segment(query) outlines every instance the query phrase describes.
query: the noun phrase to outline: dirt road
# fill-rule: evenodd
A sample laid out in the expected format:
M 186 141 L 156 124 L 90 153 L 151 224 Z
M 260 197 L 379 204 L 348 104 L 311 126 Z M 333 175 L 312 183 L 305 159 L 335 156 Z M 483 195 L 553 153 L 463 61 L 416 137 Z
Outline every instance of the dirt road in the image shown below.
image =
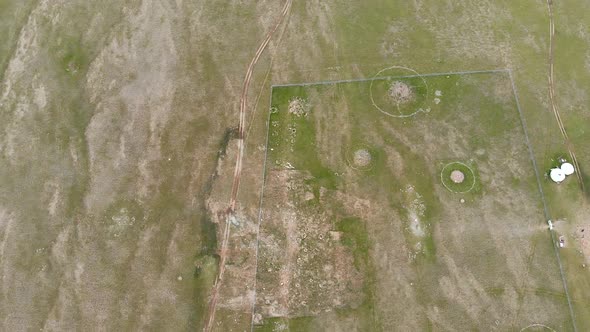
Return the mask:
M 230 202 L 226 214 L 224 229 L 221 243 L 219 267 L 219 271 L 213 287 L 209 308 L 209 312 L 206 323 L 204 327 L 204 331 L 211 331 L 213 325 L 219 293 L 222 283 L 225 266 L 228 254 L 228 245 L 231 232 L 231 219 L 236 217 L 235 214 L 243 162 L 245 142 L 246 115 L 248 98 L 247 98 L 254 68 L 275 33 L 288 15 L 293 0 L 286 0 L 278 20 L 273 28 L 259 46 L 247 69 L 243 84 L 240 100 L 238 136 L 238 149 L 233 178 Z

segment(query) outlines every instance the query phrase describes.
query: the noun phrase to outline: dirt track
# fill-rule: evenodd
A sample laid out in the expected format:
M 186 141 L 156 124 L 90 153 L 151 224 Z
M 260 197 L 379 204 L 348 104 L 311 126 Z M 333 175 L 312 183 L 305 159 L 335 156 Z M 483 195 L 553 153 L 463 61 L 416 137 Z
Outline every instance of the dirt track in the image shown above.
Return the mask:
M 222 282 L 228 252 L 227 248 L 231 231 L 231 218 L 235 218 L 235 213 L 242 169 L 242 163 L 244 155 L 247 100 L 248 93 L 254 68 L 273 36 L 287 16 L 293 0 L 287 0 L 284 5 L 279 18 L 272 30 L 267 35 L 258 48 L 254 56 L 247 69 L 240 98 L 238 137 L 238 149 L 234 172 L 230 201 L 227 213 L 221 244 L 219 270 L 212 292 L 209 307 L 209 312 L 204 329 L 204 331 L 211 331 L 214 321 L 218 297 Z
M 551 108 L 554 114 L 561 133 L 564 139 L 571 159 L 576 169 L 576 173 L 578 181 L 583 192 L 585 192 L 584 182 L 580 171 L 580 167 L 577 159 L 573 145 L 570 140 L 561 118 L 555 98 L 554 62 L 555 41 L 555 27 L 553 11 L 553 0 L 547 0 L 548 11 L 549 15 L 549 25 L 550 35 L 549 56 L 548 60 L 549 64 L 549 97 L 551 105 Z

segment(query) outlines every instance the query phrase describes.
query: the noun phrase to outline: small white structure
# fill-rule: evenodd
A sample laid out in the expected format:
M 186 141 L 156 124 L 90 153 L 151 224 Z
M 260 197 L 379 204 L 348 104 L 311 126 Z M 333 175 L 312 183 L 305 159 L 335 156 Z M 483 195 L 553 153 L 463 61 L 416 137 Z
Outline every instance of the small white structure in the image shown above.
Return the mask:
M 552 168 L 550 172 L 550 176 L 551 180 L 557 183 L 559 183 L 563 181 L 566 177 L 566 175 L 564 171 L 560 168 Z
M 573 174 L 575 170 L 573 165 L 567 162 L 566 162 L 562 164 L 560 168 L 564 173 L 567 177 L 568 176 Z

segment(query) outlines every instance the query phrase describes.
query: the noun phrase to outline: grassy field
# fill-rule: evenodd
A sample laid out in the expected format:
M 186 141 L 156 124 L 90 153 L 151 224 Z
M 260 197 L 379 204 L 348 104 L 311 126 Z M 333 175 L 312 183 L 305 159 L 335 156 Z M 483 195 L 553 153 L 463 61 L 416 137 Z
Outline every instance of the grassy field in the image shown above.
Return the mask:
M 262 216 L 257 311 L 266 317 L 259 330 L 276 330 L 289 326 L 292 331 L 326 329 L 393 330 L 461 330 L 484 329 L 518 330 L 536 322 L 561 330 L 573 329 L 568 303 L 545 219 L 536 179 L 510 78 L 507 72 L 384 79 L 344 83 L 273 87 L 270 116 L 266 188 Z M 389 99 L 387 84 L 406 84 L 416 95 L 401 106 Z M 344 292 L 350 293 L 349 302 L 333 299 L 330 288 L 361 282 L 363 287 L 346 286 Z M 358 150 L 369 151 L 371 161 L 358 165 L 353 157 Z M 463 171 L 465 182 L 457 184 L 450 181 L 451 170 Z M 323 286 L 321 292 L 301 293 L 299 287 L 314 288 L 316 283 Z M 341 255 L 350 256 L 349 266 L 338 265 Z M 324 244 L 321 251 L 315 251 L 309 238 Z M 396 116 L 414 114 L 410 117 L 391 117 L 382 112 Z M 336 311 L 341 320 L 334 320 L 332 311 Z M 325 269 L 333 273 L 321 276 Z
M 228 201 L 235 158 L 237 114 L 243 78 L 257 47 L 274 24 L 283 3 L 275 1 L 129 0 L 89 1 L 0 0 L 0 215 L 0 330 L 190 330 L 201 329 L 218 263 L 218 238 Z M 512 100 L 504 105 L 498 96 L 512 93 L 504 74 L 469 78 L 428 78 L 428 92 L 418 78 L 405 79 L 419 92 L 410 104 L 389 111 L 405 114 L 426 101 L 433 103 L 437 89 L 443 91 L 440 103 L 400 121 L 375 110 L 362 83 L 315 87 L 269 88 L 272 84 L 371 78 L 383 68 L 406 67 L 422 73 L 509 68 L 512 72 L 539 169 L 549 217 L 555 222 L 555 235 L 565 237 L 567 246 L 559 251 L 579 331 L 590 330 L 590 271 L 590 244 L 581 231 L 590 229 L 588 195 L 581 192 L 573 177 L 557 186 L 542 176 L 567 150 L 550 109 L 547 90 L 549 25 L 546 1 L 466 1 L 294 1 L 288 16 L 256 66 L 248 99 L 246 149 L 238 206 L 239 226 L 232 227 L 231 250 L 214 327 L 223 332 L 250 329 L 257 268 L 261 284 L 281 285 L 264 264 L 281 264 L 297 256 L 276 254 L 275 261 L 256 261 L 256 245 L 274 231 L 277 246 L 301 241 L 278 236 L 285 231 L 281 223 L 257 230 L 270 97 L 278 111 L 295 95 L 309 101 L 309 120 L 271 115 L 283 131 L 298 125 L 296 147 L 301 158 L 292 153 L 282 131 L 270 139 L 275 148 L 269 160 L 287 161 L 299 171 L 291 185 L 309 198 L 291 210 L 318 240 L 298 244 L 303 251 L 324 253 L 333 269 L 343 272 L 336 277 L 317 253 L 298 263 L 316 276 L 293 276 L 294 283 L 308 279 L 318 298 L 314 306 L 300 304 L 311 294 L 300 290 L 296 305 L 283 296 L 276 306 L 257 296 L 257 310 L 270 318 L 263 327 L 276 328 L 287 324 L 294 330 L 327 328 L 360 330 L 387 329 L 396 321 L 422 329 L 430 320 L 440 323 L 450 307 L 462 308 L 448 301 L 427 312 L 433 299 L 445 299 L 443 292 L 414 294 L 419 282 L 427 292 L 437 283 L 423 275 L 441 276 L 450 265 L 439 257 L 460 258 L 459 245 L 438 220 L 455 220 L 453 207 L 475 218 L 477 207 L 491 197 L 503 197 L 503 192 L 489 193 L 490 153 L 510 135 L 515 135 L 514 147 L 523 147 Z M 555 57 L 556 99 L 589 188 L 589 98 L 585 87 L 590 86 L 590 8 L 586 0 L 554 0 L 556 32 Z M 504 291 L 493 285 L 481 299 L 492 297 L 489 317 L 502 314 L 498 307 L 510 298 L 519 299 L 505 308 L 524 308 L 518 317 L 529 317 L 541 298 L 557 309 L 545 318 L 567 330 L 561 288 L 554 284 L 560 276 L 540 274 L 525 283 L 524 267 L 508 266 L 534 250 L 494 253 L 490 257 L 507 257 L 506 270 L 515 271 Z M 534 209 L 517 217 L 526 225 L 544 226 L 535 182 L 527 178 L 510 178 L 502 182 Z M 458 196 L 440 188 L 440 172 L 451 162 L 461 162 L 474 170 L 474 189 Z M 510 244 L 520 249 L 535 242 L 532 272 L 547 266 L 547 274 L 556 272 L 552 243 L 543 229 L 537 237 L 532 230 L 520 234 L 524 243 Z M 505 113 L 456 111 L 484 118 L 489 125 L 447 123 L 443 105 L 479 105 L 479 99 L 502 104 Z M 427 204 L 422 219 L 434 221 L 422 228 L 423 238 L 402 227 L 393 235 L 384 220 L 396 220 L 399 226 L 416 194 Z M 490 229 L 476 230 L 452 224 L 458 239 L 480 239 Z M 351 168 L 343 160 L 354 160 L 357 150 L 369 151 L 372 163 Z M 396 248 L 422 246 L 412 265 Z M 517 202 L 504 208 L 502 203 L 489 203 L 482 211 L 498 208 L 500 217 L 516 209 Z M 407 318 L 385 312 L 409 298 Z M 267 183 L 267 191 L 288 198 L 279 180 Z M 477 102 L 451 86 L 458 81 L 473 92 Z M 375 206 L 394 214 L 366 216 Z M 521 320 L 498 319 L 506 326 L 519 328 Z M 467 327 L 484 314 L 468 311 Z M 498 80 L 499 92 L 478 84 Z M 458 141 L 444 146 L 435 137 L 450 138 Z M 530 165 L 521 165 L 526 151 L 515 162 L 530 174 Z M 545 291 L 535 286 L 548 278 L 552 281 Z M 392 276 L 399 276 L 403 289 L 392 284 Z M 387 81 L 378 81 L 374 88 L 388 89 Z M 434 118 L 442 127 L 418 121 Z M 381 94 L 375 94 L 375 103 L 388 102 Z M 413 75 L 403 69 L 386 75 Z M 383 184 L 395 182 L 396 195 Z M 487 154 L 471 157 L 481 147 Z M 476 295 L 468 294 L 454 299 L 473 299 Z M 366 220 L 379 219 L 375 229 Z M 498 272 L 502 264 L 495 260 L 492 265 Z M 475 274 L 488 287 L 492 282 Z

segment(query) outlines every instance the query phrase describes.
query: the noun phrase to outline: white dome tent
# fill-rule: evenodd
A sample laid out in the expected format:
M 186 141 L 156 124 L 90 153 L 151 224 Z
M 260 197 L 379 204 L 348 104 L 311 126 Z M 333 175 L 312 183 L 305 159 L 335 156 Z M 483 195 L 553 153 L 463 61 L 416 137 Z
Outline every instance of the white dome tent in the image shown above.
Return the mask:
M 557 183 L 559 183 L 563 181 L 566 177 L 566 175 L 564 171 L 560 168 L 552 168 L 550 172 L 550 176 L 551 180 Z
M 564 173 L 567 176 L 572 175 L 574 172 L 574 166 L 571 164 L 567 162 L 566 162 L 562 164 L 560 168 Z

